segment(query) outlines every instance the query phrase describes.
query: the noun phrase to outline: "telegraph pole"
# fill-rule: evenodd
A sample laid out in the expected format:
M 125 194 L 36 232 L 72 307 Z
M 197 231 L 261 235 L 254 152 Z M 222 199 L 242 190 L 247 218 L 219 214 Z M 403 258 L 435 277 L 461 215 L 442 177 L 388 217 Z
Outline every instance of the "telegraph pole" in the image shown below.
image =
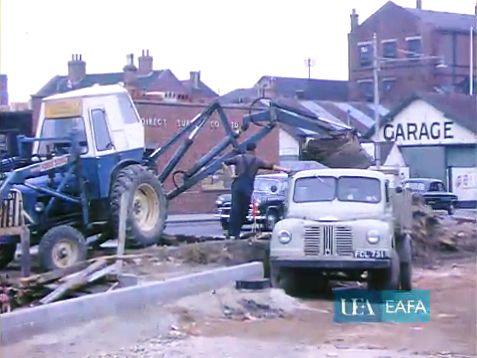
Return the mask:
M 308 69 L 308 79 L 312 78 L 311 77 L 311 66 L 312 68 L 315 64 L 315 60 L 311 58 L 307 58 L 306 60 L 305 58 L 305 64 Z
M 373 35 L 373 44 L 372 42 L 373 50 L 373 81 L 374 93 L 373 97 L 374 101 L 374 109 L 375 131 L 375 163 L 376 169 L 380 170 L 381 162 L 381 158 L 379 138 L 379 112 L 378 108 L 380 100 L 379 97 L 379 78 L 378 74 L 380 67 L 379 59 L 378 55 L 377 36 L 375 32 Z

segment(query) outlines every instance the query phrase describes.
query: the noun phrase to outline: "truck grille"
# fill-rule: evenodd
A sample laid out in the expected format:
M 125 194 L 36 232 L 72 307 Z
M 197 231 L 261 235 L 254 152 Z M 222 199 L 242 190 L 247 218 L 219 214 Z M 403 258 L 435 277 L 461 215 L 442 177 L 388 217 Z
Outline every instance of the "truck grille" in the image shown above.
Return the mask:
M 336 251 L 338 256 L 353 256 L 353 243 L 352 232 L 351 227 L 346 227 L 340 226 L 336 228 L 335 234 L 336 246 Z
M 320 242 L 321 238 L 320 227 L 305 227 L 304 246 L 304 252 L 306 256 L 320 255 Z
M 22 225 L 22 202 L 21 193 L 15 190 L 9 192 L 7 199 L 3 200 L 0 207 L 0 228 L 9 228 L 18 227 Z
M 318 255 L 331 256 L 335 255 L 340 256 L 351 256 L 353 253 L 353 240 L 351 227 L 327 225 L 320 226 L 305 226 L 304 247 L 304 254 L 307 256 L 314 256 Z

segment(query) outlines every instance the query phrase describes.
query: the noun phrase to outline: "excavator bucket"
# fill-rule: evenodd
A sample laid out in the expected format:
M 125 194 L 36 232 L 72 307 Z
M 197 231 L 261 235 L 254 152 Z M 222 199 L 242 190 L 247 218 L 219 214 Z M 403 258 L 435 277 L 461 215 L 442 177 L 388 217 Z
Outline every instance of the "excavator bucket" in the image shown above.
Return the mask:
M 366 169 L 373 165 L 373 160 L 362 147 L 355 133 L 351 132 L 334 134 L 329 137 L 323 138 L 314 138 L 308 139 L 304 145 L 303 152 L 304 160 L 312 160 L 317 161 L 326 166 L 332 168 L 351 168 Z

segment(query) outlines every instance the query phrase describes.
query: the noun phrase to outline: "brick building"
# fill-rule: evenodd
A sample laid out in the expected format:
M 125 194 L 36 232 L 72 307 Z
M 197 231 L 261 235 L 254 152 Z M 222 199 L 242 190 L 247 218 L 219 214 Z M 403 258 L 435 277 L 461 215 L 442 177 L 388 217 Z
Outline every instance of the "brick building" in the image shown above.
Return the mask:
M 350 99 L 372 101 L 373 97 L 373 49 L 372 45 L 373 33 L 377 33 L 378 57 L 390 59 L 410 59 L 400 62 L 382 64 L 379 76 L 380 97 L 382 101 L 395 104 L 403 100 L 412 92 L 431 92 L 446 93 L 461 92 L 468 93 L 470 80 L 470 29 L 476 26 L 476 15 L 430 11 L 423 9 L 421 0 L 416 0 L 416 8 L 404 8 L 389 1 L 360 25 L 355 9 L 351 15 L 351 30 L 348 36 L 349 56 L 349 89 Z M 477 54 L 477 36 L 474 36 L 474 54 Z M 434 56 L 440 58 L 430 59 L 419 59 L 419 56 Z M 477 60 L 474 59 L 474 79 L 475 80 Z
M 86 73 L 86 64 L 81 55 L 74 55 L 68 63 L 68 76 L 55 76 L 32 97 L 34 131 L 37 123 L 42 98 L 55 94 L 98 84 L 104 85 L 122 82 L 130 91 L 144 125 L 147 149 L 153 150 L 162 145 L 187 124 L 217 98 L 217 94 L 201 80 L 200 72 L 191 71 L 189 79 L 180 81 L 169 69 L 153 70 L 153 59 L 148 51 L 143 51 L 136 67 L 133 55 L 128 55 L 128 61 L 122 72 L 91 74 Z M 220 172 L 203 181 L 170 202 L 170 213 L 195 213 L 212 212 L 218 195 L 228 190 L 228 184 Z M 177 166 L 177 170 L 191 168 L 193 164 L 223 138 L 225 133 L 217 117 L 213 116 L 202 130 L 187 154 Z M 263 158 L 273 161 L 278 161 L 278 131 L 274 131 L 258 144 L 258 150 Z M 224 105 L 225 112 L 233 128 L 238 128 L 244 115 L 249 114 L 249 107 L 245 105 Z M 162 168 L 177 148 L 176 144 L 157 164 Z M 170 176 L 165 183 L 166 190 L 171 190 L 174 184 Z M 259 128 L 252 126 L 246 136 L 253 134 Z

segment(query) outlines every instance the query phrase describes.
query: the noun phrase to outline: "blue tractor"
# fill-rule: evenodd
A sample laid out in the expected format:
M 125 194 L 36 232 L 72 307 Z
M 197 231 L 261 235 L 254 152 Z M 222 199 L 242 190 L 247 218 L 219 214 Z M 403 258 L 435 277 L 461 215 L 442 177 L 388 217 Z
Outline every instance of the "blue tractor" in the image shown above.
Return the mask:
M 118 236 L 120 198 L 124 196 L 127 203 L 127 221 L 128 242 L 144 247 L 157 243 L 165 226 L 169 201 L 221 168 L 223 161 L 241 151 L 249 141 L 258 141 L 274 129 L 278 122 L 301 127 L 323 135 L 338 131 L 347 130 L 269 102 L 245 117 L 239 131 L 233 131 L 220 103 L 214 102 L 162 146 L 151 153 L 146 153 L 144 127 L 128 91 L 122 85 L 94 86 L 47 97 L 42 101 L 36 137 L 18 136 L 18 155 L 0 160 L 0 269 L 12 261 L 19 238 L 8 229 L 19 224 L 17 218 L 23 219 L 29 230 L 31 243 L 38 246 L 40 262 L 43 269 L 50 270 L 67 267 L 85 259 L 87 254 L 87 237 L 98 235 L 98 243 Z M 176 170 L 176 166 L 190 147 L 198 133 L 214 112 L 217 112 L 225 132 L 224 138 L 188 170 Z M 176 143 L 177 148 L 160 172 L 155 163 Z M 253 123 L 261 127 L 259 131 L 239 143 L 239 136 Z M 164 182 L 170 175 L 181 184 L 166 193 L 163 187 Z M 223 153 L 231 145 L 233 150 Z

